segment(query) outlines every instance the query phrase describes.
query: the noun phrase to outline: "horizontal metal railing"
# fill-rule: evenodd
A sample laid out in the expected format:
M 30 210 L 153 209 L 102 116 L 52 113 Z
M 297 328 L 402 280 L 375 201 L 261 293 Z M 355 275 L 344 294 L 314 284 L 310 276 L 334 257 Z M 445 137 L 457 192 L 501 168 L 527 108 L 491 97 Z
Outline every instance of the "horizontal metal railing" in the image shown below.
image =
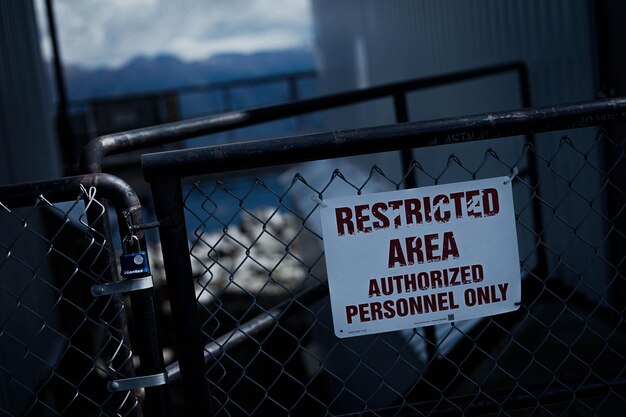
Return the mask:
M 396 122 L 408 122 L 406 96 L 407 92 L 510 72 L 517 73 L 522 107 L 530 106 L 530 93 L 526 66 L 520 62 L 503 64 L 478 68 L 383 85 L 276 105 L 243 110 L 176 122 L 102 136 L 89 142 L 83 150 L 81 166 L 84 172 L 101 172 L 103 159 L 107 156 L 158 145 L 176 142 L 187 139 L 300 115 L 349 105 L 385 97 L 393 97 L 396 114 Z
M 496 138 L 592 126 L 623 121 L 626 116 L 626 97 L 596 101 L 490 113 L 428 121 L 398 124 L 376 127 L 318 133 L 235 144 L 231 144 L 147 154 L 142 157 L 142 165 L 146 179 L 151 180 L 159 178 L 178 178 L 194 175 L 330 158 L 363 154 L 467 142 Z

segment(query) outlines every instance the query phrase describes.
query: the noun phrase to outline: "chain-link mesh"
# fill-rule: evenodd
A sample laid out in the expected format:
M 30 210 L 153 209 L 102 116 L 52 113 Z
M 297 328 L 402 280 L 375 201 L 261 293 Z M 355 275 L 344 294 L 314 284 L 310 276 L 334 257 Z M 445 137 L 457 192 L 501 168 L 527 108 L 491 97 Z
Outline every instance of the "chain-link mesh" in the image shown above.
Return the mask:
M 423 149 L 416 153 L 409 172 L 399 172 L 394 161 L 384 169 L 360 160 L 335 160 L 296 166 L 278 176 L 275 171 L 252 177 L 227 177 L 218 181 L 203 180 L 187 188 L 185 203 L 196 292 L 209 363 L 207 373 L 215 415 L 336 415 L 347 414 L 400 415 L 477 414 L 557 416 L 620 415 L 626 406 L 623 389 L 626 345 L 623 298 L 624 190 L 613 179 L 624 163 L 623 143 L 612 140 L 602 129 L 569 130 L 566 135 L 542 134 L 532 143 L 521 137 Z M 418 187 L 511 174 L 516 166 L 520 172 L 513 185 L 522 278 L 522 306 L 514 313 L 436 326 L 434 340 L 419 329 L 343 339 L 334 337 L 327 288 L 316 298 L 309 295 L 327 287 L 319 213 L 320 198 L 400 189 L 407 175 L 416 175 Z
M 127 332 L 126 311 L 121 298 L 113 296 L 94 297 L 89 290 L 93 284 L 106 282 L 114 260 L 111 243 L 93 227 L 107 215 L 105 208 L 93 199 L 93 194 L 77 186 L 76 201 L 52 204 L 43 194 L 32 207 L 12 208 L 0 202 L 0 344 L 0 414 L 11 416 L 64 416 L 141 415 L 141 408 L 134 392 L 127 391 L 112 393 L 107 390 L 107 381 L 131 376 L 134 368 Z

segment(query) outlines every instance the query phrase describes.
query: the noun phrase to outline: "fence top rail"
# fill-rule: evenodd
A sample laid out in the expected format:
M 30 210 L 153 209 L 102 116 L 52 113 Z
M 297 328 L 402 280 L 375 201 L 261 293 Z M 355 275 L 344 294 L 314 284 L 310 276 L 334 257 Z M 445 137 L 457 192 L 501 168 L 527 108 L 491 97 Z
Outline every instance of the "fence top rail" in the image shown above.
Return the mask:
M 101 172 L 102 159 L 106 156 L 149 147 L 253 125 L 299 115 L 343 106 L 369 100 L 391 96 L 433 86 L 442 85 L 513 71 L 517 73 L 521 84 L 527 85 L 528 81 L 527 69 L 524 63 L 516 61 L 508 63 L 482 67 L 415 79 L 297 101 L 245 110 L 236 111 L 170 123 L 101 136 L 89 142 L 83 149 L 81 167 L 87 172 Z
M 84 99 L 73 100 L 69 102 L 70 107 L 77 107 L 103 103 L 114 103 L 123 100 L 134 100 L 152 97 L 166 97 L 171 95 L 200 93 L 207 92 L 212 92 L 229 89 L 282 82 L 287 82 L 292 79 L 299 80 L 303 80 L 313 78 L 317 75 L 317 71 L 311 70 L 309 71 L 302 71 L 272 74 L 270 75 L 252 78 L 240 78 L 214 82 L 180 86 L 180 87 L 125 94 L 120 94 Z
M 34 204 L 42 194 L 51 202 L 57 202 L 64 201 L 68 198 L 73 199 L 79 186 L 90 187 L 95 186 L 103 197 L 110 201 L 116 206 L 129 208 L 141 205 L 137 195 L 129 185 L 121 179 L 111 174 L 86 174 L 82 175 L 67 177 L 51 180 L 12 184 L 0 186 L 0 201 L 8 208 L 20 207 Z
M 67 177 L 51 180 L 8 185 L 0 186 L 0 202 L 7 208 L 23 207 L 35 204 L 43 195 L 50 202 L 61 202 L 75 199 L 77 191 L 82 184 L 85 188 L 96 187 L 99 197 L 109 200 L 117 210 L 131 217 L 137 224 L 141 222 L 141 206 L 140 201 L 136 193 L 128 184 L 118 177 L 108 174 L 87 174 L 77 176 Z
M 331 158 L 472 141 L 519 135 L 594 126 L 626 120 L 626 97 L 588 102 L 506 111 L 374 127 L 302 135 L 165 152 L 145 154 L 142 158 L 144 176 L 148 181 L 197 175 Z

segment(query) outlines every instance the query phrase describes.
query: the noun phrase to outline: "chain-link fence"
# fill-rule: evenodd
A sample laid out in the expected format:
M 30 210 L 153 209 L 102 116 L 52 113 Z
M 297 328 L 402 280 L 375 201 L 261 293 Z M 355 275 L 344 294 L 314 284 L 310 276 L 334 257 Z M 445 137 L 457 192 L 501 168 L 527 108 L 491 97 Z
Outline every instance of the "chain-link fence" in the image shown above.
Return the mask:
M 0 414 L 10 416 L 141 416 L 145 394 L 141 386 L 128 386 L 128 382 L 136 379 L 139 358 L 131 349 L 128 308 L 121 292 L 113 290 L 118 270 L 113 244 L 108 236 L 109 213 L 101 198 L 113 199 L 121 213 L 139 208 L 120 204 L 122 200 L 134 201 L 131 193 L 110 176 L 96 175 L 0 188 L 0 252 Z M 138 326 L 151 328 L 151 323 L 144 318 Z M 151 366 L 144 356 L 140 358 L 142 367 Z
M 624 189 L 617 179 L 623 163 L 623 141 L 591 126 L 600 121 L 623 120 L 611 107 L 595 113 L 588 107 L 578 114 L 570 108 L 556 109 L 556 113 L 502 113 L 445 122 L 408 125 L 395 134 L 418 146 L 420 138 L 430 145 L 466 141 L 471 143 L 420 148 L 408 170 L 399 169 L 399 155 L 389 153 L 375 165 L 367 157 L 299 163 L 306 160 L 393 149 L 392 135 L 384 129 L 327 134 L 304 137 L 228 147 L 144 156 L 144 169 L 152 186 L 161 232 L 168 283 L 173 296 L 172 313 L 178 327 L 185 316 L 186 328 L 178 333 L 178 350 L 186 349 L 179 367 L 170 367 L 172 378 L 181 376 L 190 409 L 202 409 L 205 396 L 215 415 L 556 415 L 563 416 L 620 415 L 625 407 L 626 331 L 623 316 Z M 424 328 L 339 339 L 334 334 L 330 309 L 319 209 L 325 198 L 401 189 L 412 176 L 420 187 L 508 175 L 518 170 L 513 189 L 522 282 L 522 304 L 516 312 Z M 219 174 L 182 184 L 180 178 L 216 171 L 293 162 L 279 170 L 249 171 L 227 175 Z M 512 136 L 568 127 L 577 129 L 528 137 Z M 194 351 L 194 343 L 201 343 L 203 349 Z M 194 296 L 198 308 L 189 305 Z M 490 141 L 475 140 L 510 136 Z

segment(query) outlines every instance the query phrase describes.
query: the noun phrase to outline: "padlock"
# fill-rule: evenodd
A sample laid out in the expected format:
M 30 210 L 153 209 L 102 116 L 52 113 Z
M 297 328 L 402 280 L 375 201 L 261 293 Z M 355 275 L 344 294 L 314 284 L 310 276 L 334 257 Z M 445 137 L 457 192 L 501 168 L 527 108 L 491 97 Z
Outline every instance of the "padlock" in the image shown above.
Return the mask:
M 134 235 L 129 238 L 124 239 L 124 244 L 132 244 L 132 247 L 126 247 L 128 253 L 120 256 L 121 271 L 121 275 L 126 278 L 136 278 L 148 276 L 151 274 L 146 251 L 141 251 L 139 245 L 139 239 Z

